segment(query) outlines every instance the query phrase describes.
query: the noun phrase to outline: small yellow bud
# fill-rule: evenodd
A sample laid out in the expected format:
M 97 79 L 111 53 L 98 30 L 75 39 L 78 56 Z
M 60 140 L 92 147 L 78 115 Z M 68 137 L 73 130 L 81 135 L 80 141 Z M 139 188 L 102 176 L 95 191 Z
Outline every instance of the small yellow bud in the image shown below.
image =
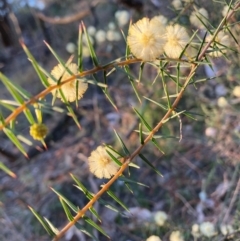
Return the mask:
M 44 139 L 48 132 L 48 129 L 46 125 L 44 124 L 40 124 L 37 123 L 33 124 L 30 128 L 30 134 L 33 138 L 33 139 L 37 140 L 41 140 Z

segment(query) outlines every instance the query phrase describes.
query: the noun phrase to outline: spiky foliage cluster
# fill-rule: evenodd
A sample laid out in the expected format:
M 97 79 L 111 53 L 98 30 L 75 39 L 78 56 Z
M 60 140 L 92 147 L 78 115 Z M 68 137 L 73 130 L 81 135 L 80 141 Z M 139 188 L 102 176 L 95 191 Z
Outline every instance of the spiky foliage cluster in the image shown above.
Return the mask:
M 152 65 L 157 71 L 157 77 L 161 77 L 166 101 L 166 105 L 160 104 L 158 100 L 146 99 L 163 108 L 165 114 L 153 128 L 138 109 L 134 108 L 135 113 L 139 120 L 139 145 L 134 152 L 130 152 L 119 135 L 115 133 L 122 149 L 120 153 L 110 146 L 100 146 L 90 154 L 89 161 L 90 170 L 97 178 L 112 178 L 103 185 L 98 193 L 92 193 L 72 174 L 76 187 L 90 200 L 84 207 L 78 208 L 59 192 L 53 189 L 58 196 L 69 221 L 62 230 L 58 230 L 45 218 L 30 208 L 47 231 L 55 240 L 59 240 L 66 232 L 71 227 L 81 218 L 104 235 L 109 237 L 102 228 L 86 215 L 89 210 L 96 219 L 101 220 L 93 205 L 97 200 L 104 201 L 102 196 L 105 192 L 122 207 L 127 210 L 126 206 L 110 189 L 113 183 L 120 178 L 126 178 L 124 172 L 132 163 L 134 158 L 139 157 L 151 168 L 159 174 L 158 170 L 151 163 L 140 151 L 149 143 L 153 143 L 159 150 L 163 151 L 159 145 L 156 134 L 163 125 L 171 119 L 178 118 L 182 115 L 191 116 L 186 110 L 180 111 L 177 107 L 188 85 L 194 83 L 194 75 L 201 64 L 209 65 L 209 56 L 218 57 L 227 53 L 228 49 L 228 35 L 232 33 L 226 23 L 239 7 L 240 3 L 229 7 L 229 11 L 216 29 L 206 29 L 208 36 L 199 36 L 196 31 L 190 38 L 190 32 L 178 24 L 171 24 L 167 25 L 164 19 L 158 16 L 151 19 L 144 18 L 130 25 L 127 37 L 127 45 L 125 57 L 104 65 L 100 64 L 85 26 L 81 24 L 79 33 L 78 64 L 72 63 L 72 57 L 65 63 L 51 47 L 46 44 L 58 62 L 50 74 L 43 69 L 34 58 L 23 42 L 22 47 L 30 60 L 44 87 L 42 92 L 34 96 L 12 82 L 5 75 L 0 74 L 1 81 L 9 91 L 15 101 L 0 100 L 1 105 L 12 112 L 8 117 L 0 115 L 0 128 L 26 157 L 26 152 L 18 137 L 17 132 L 12 124 L 17 118 L 20 113 L 24 113 L 30 126 L 30 133 L 33 139 L 42 141 L 47 134 L 47 128 L 39 117 L 39 113 L 49 106 L 45 99 L 46 95 L 53 93 L 53 107 L 57 96 L 64 103 L 68 112 L 77 124 L 81 128 L 73 109 L 69 102 L 76 102 L 84 96 L 89 84 L 98 85 L 103 91 L 107 98 L 116 109 L 116 105 L 107 91 L 107 71 L 123 69 L 132 86 L 138 100 L 143 98 L 136 88 L 137 82 L 141 81 L 142 72 L 145 65 Z M 94 68 L 90 70 L 83 70 L 83 43 L 83 32 L 84 32 Z M 190 20 L 200 28 L 207 27 L 207 14 L 201 9 L 192 14 Z M 131 73 L 129 65 L 141 63 L 139 77 L 136 81 Z M 166 69 L 172 60 L 177 66 L 178 75 L 170 75 Z M 176 86 L 173 102 L 166 84 L 167 81 L 173 81 Z M 189 72 L 182 78 L 179 73 L 180 64 L 189 64 Z M 183 240 L 182 234 L 178 231 L 174 231 L 170 236 L 170 240 Z M 166 221 L 167 216 L 159 213 L 156 219 L 160 227 Z M 104 76 L 104 83 L 97 78 L 96 72 L 102 72 Z M 38 103 L 37 118 L 33 115 L 32 110 Z M 190 47 L 196 50 L 193 55 L 188 52 Z M 203 231 L 209 229 L 207 225 L 200 230 Z M 223 28 L 227 29 L 223 35 Z

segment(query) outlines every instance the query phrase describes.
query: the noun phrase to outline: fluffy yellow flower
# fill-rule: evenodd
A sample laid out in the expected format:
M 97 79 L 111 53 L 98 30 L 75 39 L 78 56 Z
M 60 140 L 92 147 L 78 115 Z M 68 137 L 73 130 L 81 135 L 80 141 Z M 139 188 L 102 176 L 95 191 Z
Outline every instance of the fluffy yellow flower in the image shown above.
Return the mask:
M 151 20 L 147 19 L 149 18 L 144 18 L 133 24 L 130 26 L 127 41 L 131 51 L 135 57 L 142 59 L 144 61 L 153 61 L 163 53 L 163 47 L 165 43 L 165 39 L 163 37 L 165 30 L 164 24 L 161 24 L 161 23 L 158 19 L 154 18 Z
M 227 225 L 222 224 L 220 227 L 220 229 L 221 233 L 225 236 L 234 232 L 234 230 L 232 226 L 232 225 L 227 224 Z
M 157 211 L 154 216 L 154 220 L 159 226 L 163 226 L 168 218 L 167 214 L 163 211 Z
M 177 24 L 175 25 L 170 25 L 166 27 L 166 33 L 165 37 L 167 41 L 164 47 L 164 50 L 168 57 L 173 58 L 178 58 L 185 47 L 189 40 L 189 37 L 187 32 L 185 28 Z
M 209 54 L 210 56 L 215 57 L 219 57 L 223 55 L 223 53 L 226 53 L 227 51 L 226 47 L 224 46 L 229 46 L 229 36 L 224 33 L 224 31 L 220 31 L 217 35 L 214 42 L 211 43 L 209 50 L 211 50 L 211 52 Z M 206 39 L 206 42 L 211 41 L 209 40 L 213 37 L 210 35 L 208 35 Z
M 166 26 L 168 21 L 168 20 L 165 16 L 161 15 L 156 15 L 158 16 L 153 17 L 151 21 L 153 22 L 157 20 L 160 22 L 157 24 L 162 25 Z
M 34 138 L 32 139 L 39 140 L 43 140 L 47 134 L 48 130 L 49 129 L 45 126 L 47 125 L 41 124 L 36 123 L 34 124 L 30 127 L 30 135 Z
M 233 93 L 234 96 L 240 98 L 240 86 L 235 86 L 232 93 Z
M 153 235 L 149 237 L 145 240 L 148 241 L 160 241 L 162 240 L 158 237 L 159 236 Z
M 191 234 L 196 238 L 200 237 L 201 236 L 200 232 L 200 228 L 198 224 L 194 224 L 193 223 L 192 228 Z
M 190 21 L 195 27 L 200 28 L 200 29 L 205 27 L 204 24 L 205 24 L 206 26 L 208 17 L 208 13 L 205 8 L 200 8 L 199 10 L 192 12 L 192 14 L 190 16 Z M 202 21 L 199 20 L 201 19 Z
M 85 83 L 81 80 L 77 80 L 75 79 L 61 86 L 60 90 L 61 89 L 67 101 L 72 102 L 76 100 L 77 99 L 81 99 L 83 95 L 86 91 L 88 87 L 88 83 Z M 66 80 L 72 76 L 65 68 L 65 67 L 60 64 L 56 65 L 51 72 L 51 75 L 58 81 L 61 77 L 61 81 L 62 83 L 65 79 Z M 78 66 L 74 63 L 70 63 L 67 67 L 73 75 L 79 74 L 78 73 Z M 59 98 L 63 101 L 63 99 L 58 89 L 54 89 L 52 92 L 53 95 Z M 51 78 L 48 78 L 48 81 L 50 85 L 54 85 L 58 84 Z M 78 81 L 78 88 L 76 91 L 77 82 Z
M 88 159 L 90 172 L 92 172 L 96 177 L 101 178 L 106 178 L 108 179 L 112 177 L 118 171 L 119 167 L 111 158 L 107 152 L 106 149 L 114 155 L 116 154 L 114 153 L 112 153 L 110 149 L 107 149 L 107 147 L 101 146 L 100 146 L 95 150 L 93 151 Z
M 170 236 L 170 238 L 169 236 L 170 241 L 184 241 L 184 239 L 180 231 L 173 231 Z
M 215 230 L 214 224 L 210 222 L 204 222 L 200 224 L 200 230 L 203 235 L 210 238 L 211 237 L 212 237 L 217 234 Z

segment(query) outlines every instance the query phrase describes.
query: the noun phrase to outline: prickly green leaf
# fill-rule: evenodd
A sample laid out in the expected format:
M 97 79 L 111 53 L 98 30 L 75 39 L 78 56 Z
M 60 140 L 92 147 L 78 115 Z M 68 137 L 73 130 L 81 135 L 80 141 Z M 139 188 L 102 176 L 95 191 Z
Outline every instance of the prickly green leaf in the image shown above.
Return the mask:
M 152 129 L 151 127 L 140 113 L 134 108 L 133 109 L 138 116 L 142 122 L 150 132 Z
M 139 133 L 140 143 L 141 145 L 144 144 L 143 132 L 142 129 L 142 123 L 139 123 Z
M 128 155 L 126 156 L 130 155 L 130 153 L 123 141 L 119 135 L 116 131 L 115 129 L 114 132 L 117 137 L 118 141 L 119 141 L 125 155 Z
M 74 219 L 73 215 L 71 213 L 70 208 L 69 210 L 68 206 L 62 198 L 60 197 L 59 199 L 61 203 L 67 217 L 69 221 L 73 221 Z
M 129 210 L 126 206 L 120 199 L 116 197 L 114 193 L 110 190 L 109 191 L 108 189 L 107 194 L 111 197 L 121 206 L 127 211 L 129 211 Z
M 72 108 L 69 104 L 69 103 L 64 95 L 62 90 L 60 89 L 59 88 L 59 92 L 62 98 L 64 103 L 65 103 L 66 107 L 68 110 L 71 116 L 78 127 L 80 130 L 81 128 L 81 126 L 77 118 L 77 117 L 74 112 Z
M 106 151 L 110 157 L 118 166 L 122 166 L 122 164 L 111 152 L 106 149 Z
M 96 217 L 99 222 L 103 222 L 101 220 L 101 218 L 97 212 L 92 206 L 90 209 L 89 207 L 89 211 Z
M 56 235 L 57 233 L 58 235 L 59 231 L 45 216 L 44 218 L 45 220 Z
M 163 176 L 151 163 L 144 155 L 140 153 L 139 156 L 148 166 L 156 172 L 159 176 L 163 177 Z
M 100 241 L 100 240 L 95 237 L 91 231 L 87 230 L 85 230 L 87 229 L 78 223 L 76 223 L 75 226 L 83 233 L 90 237 L 92 241 L 93 240 Z
M 63 199 L 66 204 L 76 213 L 77 213 L 79 209 L 73 204 L 65 197 L 60 193 L 54 189 L 52 188 L 51 187 L 52 191 L 53 191 L 62 199 Z
M 185 110 L 178 112 L 174 112 L 177 113 L 168 118 L 162 121 L 164 123 L 168 122 L 169 120 L 174 118 L 177 117 L 185 112 Z
M 83 34 L 82 27 L 80 24 L 79 29 L 78 44 L 78 68 L 81 73 L 83 70 L 83 45 L 82 40 Z
M 140 103 L 141 103 L 141 100 L 137 90 L 135 86 L 135 83 L 134 78 L 131 77 L 130 72 L 129 66 L 125 65 L 127 66 L 124 66 L 125 71 L 127 74 L 131 84 L 136 96 Z
M 33 144 L 32 141 L 31 141 L 24 136 L 19 134 L 18 133 L 17 137 L 20 141 L 30 146 L 34 145 Z
M 14 83 L 3 74 L 0 71 L 0 78 L 4 84 L 8 89 L 8 90 L 11 89 L 15 90 L 18 93 L 24 98 L 27 100 L 31 98 L 33 96 L 29 93 L 16 83 Z
M 154 137 L 151 139 L 151 140 L 156 147 L 157 147 L 159 151 L 165 155 L 164 151 L 163 151 L 159 145 Z
M 74 181 L 75 181 L 77 185 L 75 185 L 78 189 L 82 191 L 86 197 L 90 200 L 93 198 L 94 194 L 89 191 L 88 190 L 79 180 L 78 178 L 77 180 L 77 177 L 70 173 L 70 175 Z
M 33 213 L 36 218 L 37 218 L 44 228 L 52 238 L 53 237 L 58 233 L 55 233 L 56 228 L 54 231 L 51 227 L 46 220 L 31 207 L 29 206 L 30 211 Z
M 92 220 L 89 218 L 85 216 L 83 216 L 83 219 L 90 225 L 96 229 L 100 232 L 105 236 L 108 238 L 110 238 L 104 230 Z
M 150 187 L 144 184 L 130 179 L 122 176 L 118 178 L 120 179 L 119 180 L 126 182 L 124 183 L 129 183 L 141 186 L 146 187 Z
M 16 108 L 12 106 L 15 106 L 15 104 L 11 104 L 7 102 L 9 101 L 6 100 L 0 100 L 0 105 L 13 112 L 14 112 Z M 14 101 L 11 102 L 15 102 L 17 107 L 18 106 L 20 105 Z
M 21 144 L 14 133 L 12 132 L 13 131 L 7 128 L 3 128 L 3 131 L 8 137 L 15 146 L 22 152 L 24 156 L 28 158 L 28 156 L 26 152 Z
M 42 72 L 41 68 L 33 56 L 24 43 L 21 43 L 22 46 L 24 51 L 28 57 L 32 64 L 39 78 L 44 86 L 44 87 L 48 87 L 49 85 L 47 81 L 47 79 L 43 72 Z
M 53 49 L 45 40 L 44 42 L 45 44 L 56 59 L 62 66 L 65 66 L 64 62 L 59 56 Z
M 114 103 L 112 99 L 107 90 L 107 88 L 102 88 L 102 90 L 106 97 L 112 105 L 116 111 L 117 109 L 118 111 L 117 107 Z M 106 71 L 103 71 L 104 84 L 105 83 L 107 86 L 106 82 L 107 83 Z M 95 82 L 100 82 L 98 81 L 97 80 L 97 76 L 95 75 L 93 75 L 93 78 L 97 81 Z
M 168 107 L 153 100 L 149 98 L 144 96 L 144 98 L 155 104 L 165 110 L 168 110 Z
M 24 96 L 27 94 L 23 92 L 22 93 L 20 86 L 18 91 L 18 88 L 14 86 L 10 80 L 1 73 L 0 74 L 0 78 L 5 86 L 13 97 L 19 104 L 24 105 L 24 101 L 23 97 L 27 97 L 28 99 L 28 96 Z M 34 124 L 34 119 L 31 113 L 27 108 L 26 110 L 25 108 L 24 113 L 30 124 Z
M 109 85 L 99 82 L 98 82 L 94 80 L 87 80 L 86 82 L 90 84 L 96 85 L 102 88 L 107 88 L 108 86 Z
M 88 45 L 88 46 L 92 60 L 95 67 L 99 66 L 99 62 L 97 58 L 96 54 L 94 50 L 94 48 L 92 44 L 88 33 L 83 22 L 82 21 L 82 26 L 84 31 L 84 35 L 85 34 Z
M 0 169 L 13 178 L 16 178 L 17 177 L 15 173 L 11 171 L 8 167 L 3 164 L 5 163 L 0 162 Z

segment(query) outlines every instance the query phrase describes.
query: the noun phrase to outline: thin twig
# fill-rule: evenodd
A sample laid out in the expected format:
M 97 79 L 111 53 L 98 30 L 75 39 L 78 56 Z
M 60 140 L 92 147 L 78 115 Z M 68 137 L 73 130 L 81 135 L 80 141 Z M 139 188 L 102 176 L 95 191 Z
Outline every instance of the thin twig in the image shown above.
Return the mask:
M 102 2 L 107 2 L 103 0 L 96 0 L 92 2 L 91 5 L 87 6 L 87 9 L 82 10 L 79 12 L 75 14 L 72 14 L 68 16 L 63 16 L 49 17 L 45 15 L 43 13 L 37 12 L 33 13 L 40 19 L 51 24 L 68 24 L 72 22 L 76 21 L 80 19 L 82 19 L 87 16 L 91 14 L 91 8 Z M 82 5 L 89 2 L 87 1 L 82 4 L 81 5 L 81 9 L 84 8 L 84 5 Z M 86 6 L 85 7 L 86 9 Z
M 230 213 L 237 198 L 238 194 L 240 190 L 240 177 L 238 181 L 238 182 L 232 197 L 230 204 L 226 213 L 223 219 L 223 223 L 227 223 L 225 222 L 228 220 Z

